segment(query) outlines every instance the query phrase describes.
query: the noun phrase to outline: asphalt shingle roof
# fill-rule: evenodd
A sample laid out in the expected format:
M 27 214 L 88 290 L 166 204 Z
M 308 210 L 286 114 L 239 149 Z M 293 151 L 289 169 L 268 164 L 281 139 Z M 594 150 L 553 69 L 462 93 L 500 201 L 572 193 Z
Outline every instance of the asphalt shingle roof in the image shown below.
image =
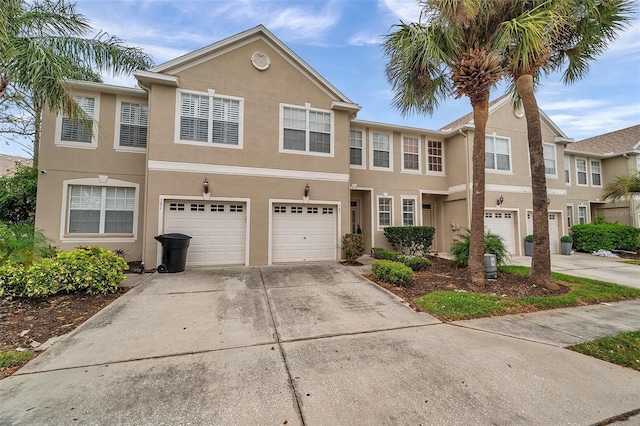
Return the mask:
M 612 154 L 623 153 L 631 150 L 640 148 L 640 125 L 634 126 L 612 132 L 586 139 L 566 145 L 566 149 L 573 151 L 578 151 L 587 153 L 604 154 Z

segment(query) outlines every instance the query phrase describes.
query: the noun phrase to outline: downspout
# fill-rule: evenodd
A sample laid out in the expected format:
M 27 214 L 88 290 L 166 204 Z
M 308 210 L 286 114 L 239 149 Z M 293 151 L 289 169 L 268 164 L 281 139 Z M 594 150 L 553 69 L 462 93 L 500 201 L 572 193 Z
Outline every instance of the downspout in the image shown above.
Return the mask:
M 142 221 L 143 225 L 142 234 L 142 259 L 142 269 L 144 273 L 146 261 L 146 249 L 147 241 L 146 243 L 147 231 L 147 210 L 148 184 L 149 180 L 148 173 L 148 160 L 149 148 L 150 144 L 147 136 L 147 146 L 145 155 L 146 159 L 145 164 L 145 170 L 144 193 L 142 211 Z M 149 104 L 150 88 L 144 85 L 138 80 L 138 86 L 142 89 L 147 92 L 147 104 Z M 138 216 L 138 220 L 140 220 L 140 213 Z M 147 131 L 147 135 L 151 132 Z

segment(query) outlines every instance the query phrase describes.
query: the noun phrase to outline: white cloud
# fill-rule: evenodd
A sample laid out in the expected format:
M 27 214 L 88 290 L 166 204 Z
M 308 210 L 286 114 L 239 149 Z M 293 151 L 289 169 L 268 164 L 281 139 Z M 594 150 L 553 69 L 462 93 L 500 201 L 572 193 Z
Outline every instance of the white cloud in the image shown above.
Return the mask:
M 638 111 L 640 111 L 640 103 L 628 105 L 614 105 L 595 108 L 588 110 L 573 109 L 559 114 L 549 114 L 550 118 L 570 137 L 579 140 L 603 134 L 638 124 Z
M 407 23 L 410 22 L 416 22 L 419 20 L 422 7 L 418 5 L 416 0 L 382 0 L 381 4 L 398 17 L 403 21 Z
M 370 45 L 380 45 L 382 42 L 382 37 L 376 35 L 372 35 L 364 32 L 360 32 L 351 37 L 348 42 L 349 45 L 357 46 Z
M 562 111 L 580 109 L 589 109 L 598 108 L 606 104 L 603 100 L 587 99 L 564 99 L 561 101 L 552 101 L 550 102 L 540 101 L 540 107 L 545 111 Z
M 297 7 L 289 7 L 275 12 L 267 22 L 266 26 L 275 30 L 286 30 L 291 32 L 286 35 L 287 39 L 294 38 L 316 38 L 323 33 L 336 25 L 339 20 L 340 15 L 329 2 L 322 10 L 309 9 L 305 9 Z M 322 4 L 320 3 L 310 2 L 309 4 Z

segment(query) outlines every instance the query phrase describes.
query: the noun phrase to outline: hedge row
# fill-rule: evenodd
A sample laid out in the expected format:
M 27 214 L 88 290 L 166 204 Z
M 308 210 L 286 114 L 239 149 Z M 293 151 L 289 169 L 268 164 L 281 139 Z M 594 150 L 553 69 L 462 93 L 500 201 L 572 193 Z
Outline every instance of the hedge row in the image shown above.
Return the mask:
M 69 293 L 76 292 L 82 292 L 90 294 L 109 293 L 115 292 L 125 277 L 123 272 L 129 267 L 124 260 L 110 251 L 96 246 L 92 246 L 72 251 L 59 253 L 52 259 L 46 258 L 27 267 L 9 260 L 0 267 L 0 297 L 8 298 L 19 297 L 29 297 L 33 298 L 46 297 L 61 292 Z
M 601 250 L 620 250 L 637 251 L 640 245 L 640 229 L 630 226 L 615 224 L 586 224 L 584 225 L 574 225 L 571 229 L 575 249 L 579 251 L 590 252 Z
M 431 264 L 430 260 L 422 257 L 412 256 L 408 256 L 396 251 L 384 249 L 385 248 L 372 248 L 371 254 L 373 258 L 378 259 L 387 260 L 400 263 L 410 268 L 414 271 L 419 271 L 426 270 Z

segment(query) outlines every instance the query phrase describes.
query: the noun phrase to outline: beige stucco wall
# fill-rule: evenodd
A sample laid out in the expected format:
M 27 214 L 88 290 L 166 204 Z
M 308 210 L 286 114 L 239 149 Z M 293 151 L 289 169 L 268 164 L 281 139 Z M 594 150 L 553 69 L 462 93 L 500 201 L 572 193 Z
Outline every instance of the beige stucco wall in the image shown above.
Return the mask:
M 142 256 L 142 243 L 145 177 L 145 153 L 115 151 L 114 146 L 116 119 L 115 115 L 117 94 L 101 93 L 98 120 L 99 126 L 97 146 L 89 149 L 78 147 L 64 147 L 55 144 L 56 115 L 47 110 L 43 117 L 43 128 L 39 162 L 39 172 L 36 217 L 36 228 L 42 230 L 52 243 L 63 250 L 70 250 L 82 245 L 96 244 L 111 249 L 123 249 L 127 254 L 126 261 L 139 260 Z M 108 242 L 104 239 L 114 239 L 113 236 L 93 236 L 65 235 L 68 197 L 63 197 L 64 182 L 74 179 L 87 179 L 94 180 L 96 184 L 104 184 L 108 185 L 110 181 L 117 180 L 139 185 L 138 200 L 138 222 L 134 225 L 136 237 L 131 242 L 132 237 L 114 238 L 127 240 Z M 83 91 L 82 94 L 99 95 L 96 93 Z M 138 97 L 142 102 L 146 98 Z M 133 99 L 130 94 L 127 99 Z

